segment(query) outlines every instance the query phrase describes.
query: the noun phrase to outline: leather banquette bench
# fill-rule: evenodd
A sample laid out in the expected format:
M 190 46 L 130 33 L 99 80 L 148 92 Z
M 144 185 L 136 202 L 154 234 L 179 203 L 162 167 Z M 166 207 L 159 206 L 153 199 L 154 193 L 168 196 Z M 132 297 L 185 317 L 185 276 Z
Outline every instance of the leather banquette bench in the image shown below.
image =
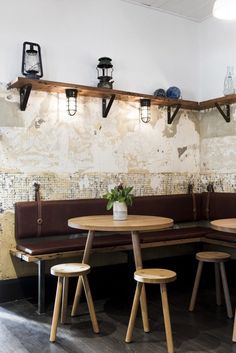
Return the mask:
M 106 209 L 106 199 L 79 199 L 70 200 L 23 202 L 16 202 L 15 207 L 15 228 L 16 248 L 9 250 L 11 254 L 27 262 L 32 262 L 38 264 L 38 312 L 44 312 L 45 288 L 45 261 L 65 257 L 77 256 L 82 254 L 85 246 L 86 236 L 84 232 L 68 227 L 68 219 L 80 216 L 100 214 L 110 214 Z M 236 193 L 223 193 L 207 192 L 196 194 L 161 195 L 151 196 L 135 197 L 133 205 L 129 210 L 129 214 L 136 214 L 160 216 L 172 218 L 175 223 L 174 228 L 155 232 L 147 232 L 140 234 L 141 248 L 147 248 L 181 244 L 204 242 L 231 246 L 236 248 L 236 235 L 212 230 L 209 226 L 209 220 L 236 217 Z M 93 252 L 129 251 L 133 248 L 130 234 L 118 234 L 96 233 L 93 245 Z

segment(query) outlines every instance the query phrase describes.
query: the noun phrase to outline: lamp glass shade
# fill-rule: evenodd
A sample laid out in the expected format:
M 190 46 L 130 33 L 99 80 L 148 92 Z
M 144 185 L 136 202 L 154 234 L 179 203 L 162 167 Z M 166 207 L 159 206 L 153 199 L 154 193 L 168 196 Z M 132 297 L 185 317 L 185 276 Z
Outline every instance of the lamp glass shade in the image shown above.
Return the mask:
M 232 20 L 236 19 L 236 1 L 234 0 L 216 0 L 214 4 L 213 11 L 213 16 L 220 19 L 227 20 Z
M 140 102 L 140 117 L 142 122 L 146 123 L 150 122 L 151 118 L 151 111 L 150 106 L 151 108 L 151 103 L 150 99 L 141 99 Z
M 77 89 L 66 89 L 67 105 L 67 109 L 68 113 L 70 116 L 74 116 L 76 114 L 77 110 Z

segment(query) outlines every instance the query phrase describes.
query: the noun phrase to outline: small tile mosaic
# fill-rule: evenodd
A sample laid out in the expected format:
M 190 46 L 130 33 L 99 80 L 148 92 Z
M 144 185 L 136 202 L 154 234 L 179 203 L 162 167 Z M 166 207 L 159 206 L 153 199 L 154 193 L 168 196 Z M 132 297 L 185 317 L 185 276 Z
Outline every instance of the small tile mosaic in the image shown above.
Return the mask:
M 200 188 L 202 192 L 207 190 L 207 185 L 212 182 L 214 189 L 215 192 L 236 192 L 236 175 L 233 173 L 211 173 L 209 174 L 201 174 L 200 184 Z
M 82 174 L 76 173 L 72 175 L 58 176 L 54 174 L 40 175 L 34 175 L 3 173 L 0 176 L 0 212 L 14 209 L 14 203 L 18 201 L 33 201 L 35 196 L 34 187 L 35 182 L 40 184 L 41 197 L 45 200 L 62 199 L 89 198 L 100 198 L 110 188 L 121 182 L 125 184 L 134 186 L 134 195 L 139 196 L 161 194 L 170 194 L 187 193 L 189 183 L 194 184 L 194 192 L 199 192 L 206 191 L 208 183 L 213 183 L 214 190 L 218 192 L 236 192 L 236 174 L 216 174 L 212 173 L 208 174 L 170 173 L 166 173 L 156 174 L 152 173 L 114 174 L 107 173 L 95 174 Z
M 76 173 L 72 175 L 59 176 L 55 174 L 37 175 L 2 173 L 0 176 L 0 209 L 2 213 L 7 210 L 13 210 L 15 201 L 33 201 L 35 196 L 34 182 L 40 184 L 41 197 L 43 200 L 64 199 L 87 198 L 99 198 L 110 189 L 121 182 L 125 184 L 134 186 L 134 195 L 139 196 L 161 194 L 174 194 L 187 192 L 189 182 L 194 184 L 195 192 L 200 191 L 199 174 L 177 173 L 168 173 L 156 174 L 152 173 L 114 174 L 107 173 L 91 174 L 82 174 Z

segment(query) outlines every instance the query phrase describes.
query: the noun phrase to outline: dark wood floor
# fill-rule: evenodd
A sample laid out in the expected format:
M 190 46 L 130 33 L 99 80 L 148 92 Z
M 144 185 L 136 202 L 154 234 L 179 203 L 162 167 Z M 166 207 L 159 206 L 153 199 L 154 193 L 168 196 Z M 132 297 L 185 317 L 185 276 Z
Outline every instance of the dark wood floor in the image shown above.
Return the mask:
M 123 293 L 117 293 L 109 299 L 95 301 L 95 305 L 100 328 L 100 334 L 93 334 L 85 302 L 80 305 L 80 315 L 72 320 L 69 316 L 68 324 L 59 326 L 57 340 L 54 344 L 49 342 L 49 338 L 52 310 L 48 309 L 46 314 L 39 316 L 36 312 L 36 306 L 29 301 L 23 300 L 2 304 L 0 308 L 0 353 L 44 353 L 48 352 L 55 353 L 63 352 L 78 353 L 122 353 L 126 352 L 145 353 L 166 353 L 166 345 L 162 314 L 161 310 L 159 290 L 158 286 L 151 286 L 151 289 L 147 289 L 151 327 L 152 331 L 147 334 L 143 333 L 140 314 L 137 319 L 133 339 L 133 343 L 127 344 L 124 341 L 130 310 L 132 298 Z M 231 341 L 233 321 L 227 318 L 224 306 L 216 307 L 214 293 L 208 290 L 200 292 L 195 313 L 189 313 L 187 309 L 190 295 L 189 290 L 181 290 L 177 288 L 172 288 L 170 283 L 168 290 L 175 349 L 178 353 L 197 353 L 210 352 L 225 353 L 236 352 L 236 344 Z M 235 306 L 235 297 L 232 302 Z

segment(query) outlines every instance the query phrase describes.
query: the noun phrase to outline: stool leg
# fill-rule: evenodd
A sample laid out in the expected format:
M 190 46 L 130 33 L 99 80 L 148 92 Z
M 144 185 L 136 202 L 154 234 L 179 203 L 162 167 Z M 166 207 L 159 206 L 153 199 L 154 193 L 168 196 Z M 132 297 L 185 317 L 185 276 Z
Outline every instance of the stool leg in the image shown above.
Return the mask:
M 194 285 L 193 290 L 189 307 L 189 311 L 193 311 L 195 306 L 197 294 L 199 285 L 202 272 L 203 264 L 203 262 L 201 261 L 199 261 L 196 275 Z
M 58 322 L 59 317 L 61 300 L 62 294 L 63 281 L 63 277 L 58 277 L 58 280 L 56 294 L 54 308 L 52 322 L 51 328 L 50 339 L 51 342 L 55 342 Z
M 236 311 L 235 309 L 234 323 L 233 330 L 232 341 L 235 342 L 236 342 Z
M 150 326 L 148 316 L 147 302 L 146 295 L 145 285 L 143 283 L 141 294 L 140 301 L 142 316 L 143 326 L 144 332 L 150 332 Z
M 78 279 L 75 295 L 72 308 L 71 316 L 76 316 L 78 311 L 78 306 L 79 304 L 82 291 L 82 280 L 81 275 Z
M 67 309 L 68 301 L 68 291 L 69 279 L 68 277 L 64 277 L 63 280 L 63 289 L 62 300 L 61 317 L 61 323 L 64 324 L 66 320 Z
M 92 297 L 88 280 L 86 275 L 83 276 L 82 277 L 81 275 L 84 288 L 85 293 L 88 306 L 91 319 L 93 330 L 95 333 L 99 333 L 99 329 L 97 320 L 95 311 L 93 302 Z
M 167 347 L 168 353 L 174 353 L 173 339 L 172 334 L 170 318 L 168 301 L 167 294 L 166 285 L 165 283 L 161 283 L 160 285 L 162 304 L 163 312 L 165 328 L 166 337 L 167 343 Z
M 216 294 L 216 303 L 219 307 L 221 304 L 221 297 L 220 282 L 220 278 L 219 265 L 218 263 L 214 263 L 215 271 L 215 278 Z
M 73 316 L 77 315 L 78 310 L 78 306 L 79 304 L 82 291 L 82 280 L 80 276 L 77 283 L 77 286 L 73 304 L 72 309 L 71 316 Z M 90 251 L 92 247 L 92 244 L 94 236 L 95 231 L 89 231 L 85 247 L 82 263 L 88 263 L 88 262 L 90 255 Z
M 225 299 L 227 311 L 227 314 L 229 318 L 233 318 L 233 315 L 231 303 L 229 292 L 228 286 L 227 279 L 225 271 L 225 267 L 223 262 L 220 262 L 220 269 L 222 280 L 223 287 Z
M 137 282 L 137 284 L 134 298 L 132 307 L 129 321 L 126 336 L 125 341 L 126 343 L 130 343 L 132 341 L 132 337 L 134 325 L 137 313 L 139 302 L 143 285 L 143 283 L 139 282 Z
M 142 257 L 141 252 L 140 241 L 138 232 L 134 231 L 131 232 L 132 238 L 133 249 L 135 262 L 136 270 L 142 269 L 143 265 L 142 264 Z M 150 328 L 148 316 L 147 302 L 146 297 L 145 285 L 143 285 L 140 300 L 142 318 L 144 331 L 149 333 L 150 329 Z

